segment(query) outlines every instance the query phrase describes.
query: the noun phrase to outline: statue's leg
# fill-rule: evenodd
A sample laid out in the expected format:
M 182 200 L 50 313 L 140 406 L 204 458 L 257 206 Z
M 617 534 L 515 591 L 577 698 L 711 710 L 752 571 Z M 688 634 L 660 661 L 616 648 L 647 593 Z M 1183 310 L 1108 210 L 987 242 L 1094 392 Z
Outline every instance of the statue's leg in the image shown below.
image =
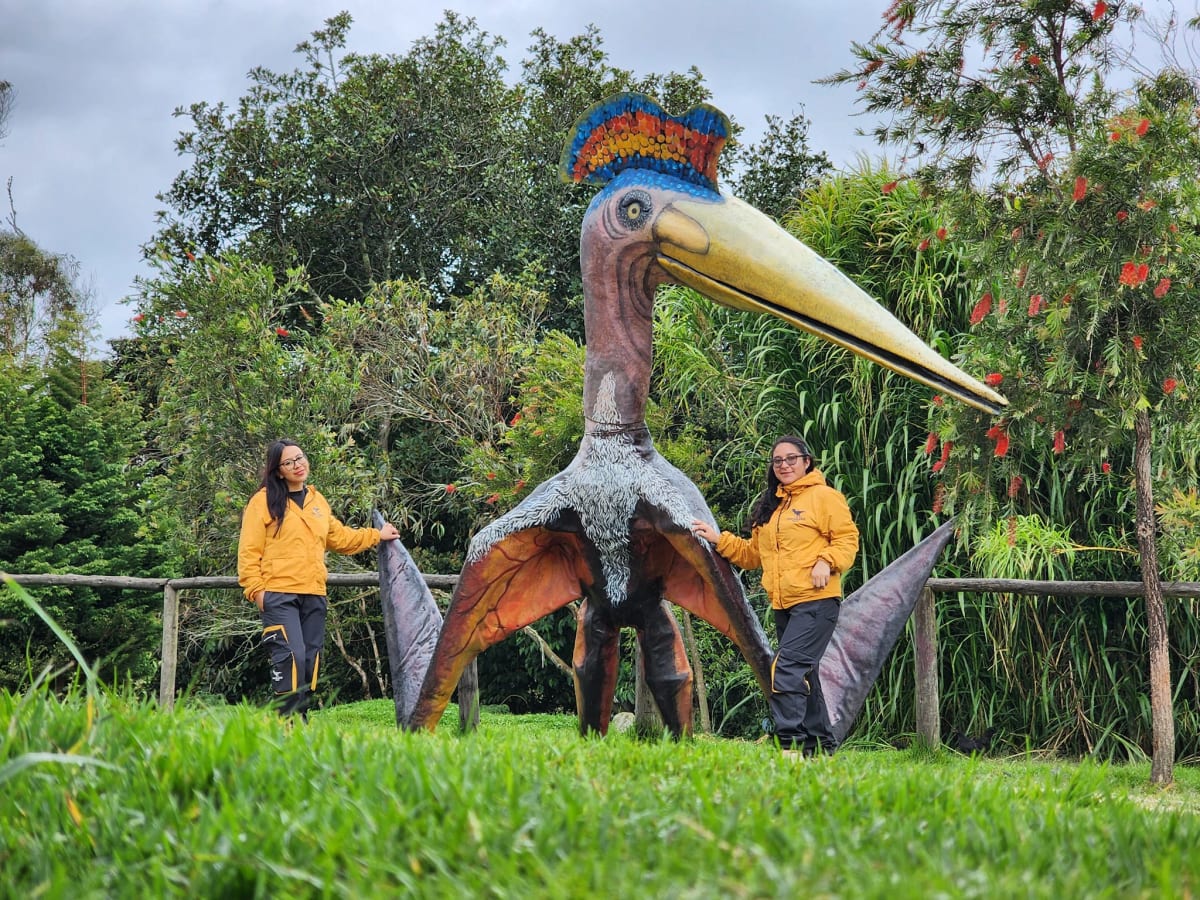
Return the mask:
M 685 735 L 691 736 L 693 725 L 692 690 L 693 678 L 678 625 L 666 601 L 661 601 L 658 605 L 650 607 L 646 612 L 638 632 L 646 681 L 666 726 L 676 738 Z
M 579 607 L 577 631 L 573 660 L 576 697 L 581 733 L 586 735 L 591 732 L 606 734 L 610 721 L 618 671 L 619 629 L 608 617 L 600 612 L 585 598 Z

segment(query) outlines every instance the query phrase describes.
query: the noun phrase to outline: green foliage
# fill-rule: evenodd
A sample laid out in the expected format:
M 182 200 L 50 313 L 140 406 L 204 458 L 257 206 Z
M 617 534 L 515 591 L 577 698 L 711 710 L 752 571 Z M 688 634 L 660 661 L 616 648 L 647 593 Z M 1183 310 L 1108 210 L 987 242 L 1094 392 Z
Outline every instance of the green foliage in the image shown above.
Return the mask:
M 888 7 L 884 24 L 868 42 L 851 45 L 857 64 L 822 80 L 826 83 L 856 85 L 865 111 L 886 114 L 887 121 L 871 131 L 880 144 L 898 144 L 918 166 L 918 174 L 929 184 L 952 182 L 964 187 L 986 173 L 1002 179 L 1048 167 L 1054 158 L 1075 151 L 1077 136 L 1090 130 L 1108 114 L 1114 95 L 1103 80 L 1114 69 L 1117 56 L 1113 30 L 1119 20 L 1136 16 L 1135 4 L 1113 0 L 1096 16 L 1097 7 L 1074 0 L 1040 0 L 1030 3 L 995 3 L 988 0 L 898 0 Z
M 833 166 L 824 152 L 813 153 L 808 148 L 809 121 L 802 114 L 795 114 L 786 123 L 776 116 L 766 116 L 766 132 L 759 142 L 739 151 L 738 156 L 744 163 L 735 180 L 734 194 L 760 211 L 779 219 L 792 210 Z
M 1097 535 L 1112 535 L 1124 546 L 1133 538 L 1125 525 L 1130 513 L 1134 419 L 1147 412 L 1159 431 L 1156 477 L 1168 487 L 1188 484 L 1194 470 L 1171 433 L 1195 419 L 1194 389 L 1200 346 L 1192 323 L 1199 276 L 1196 226 L 1200 154 L 1190 102 L 1169 109 L 1135 108 L 1111 120 L 1105 128 L 1085 137 L 1069 171 L 995 205 L 988 237 L 979 247 L 979 268 L 983 277 L 968 365 L 997 379 L 1011 404 L 1001 419 L 989 426 L 983 417 L 955 406 L 933 411 L 933 428 L 941 442 L 953 444 L 945 465 L 952 479 L 948 507 L 961 510 L 972 523 L 998 515 L 1016 515 L 1021 508 L 1040 509 L 1067 525 L 1077 543 L 1093 544 Z
M 40 360 L 51 347 L 62 347 L 64 337 L 75 331 L 77 347 L 86 345 L 86 335 L 80 335 L 85 299 L 75 284 L 78 266 L 71 258 L 42 250 L 29 237 L 18 231 L 0 230 L 0 355 L 22 361 Z M 0 81 L 0 125 L 4 108 L 6 83 Z
M 0 760 L 28 757 L 33 764 L 7 778 L 0 800 L 0 836 L 7 887 L 15 894 L 89 897 L 298 895 L 303 896 L 451 895 L 666 896 L 840 894 L 867 897 L 950 895 L 1143 896 L 1196 892 L 1200 877 L 1193 849 L 1199 838 L 1200 780 L 1188 769 L 1168 794 L 1145 787 L 1145 766 L 1076 765 L 1022 758 L 999 762 L 938 753 L 845 750 L 833 758 L 806 763 L 783 759 L 766 744 L 713 740 L 643 742 L 615 733 L 603 740 L 580 739 L 570 717 L 501 715 L 484 709 L 480 732 L 463 737 L 449 720 L 434 735 L 397 732 L 389 700 L 315 713 L 306 728 L 259 709 L 185 704 L 170 714 L 123 695 L 103 694 L 93 718 L 79 698 L 0 693 L 0 717 L 12 724 L 0 738 Z M 95 763 L 65 766 L 67 747 Z
M 1168 576 L 1169 580 L 1200 582 L 1200 493 L 1193 487 L 1185 491 L 1176 488 L 1167 499 L 1161 499 L 1156 509 L 1161 530 L 1161 545 L 1166 559 L 1171 561 Z
M 283 75 L 258 67 L 250 72 L 251 86 L 234 111 L 203 101 L 176 115 L 189 117 L 192 129 L 177 140 L 178 152 L 194 157 L 193 168 L 180 174 L 162 198 L 169 206 L 158 242 L 214 254 L 235 248 L 282 273 L 296 259 L 304 262 L 316 290 L 324 296 L 361 297 L 372 282 L 407 277 L 442 284 L 451 291 L 491 270 L 500 260 L 488 237 L 514 185 L 516 148 L 509 132 L 516 112 L 516 95 L 504 82 L 498 42 L 468 20 L 448 11 L 432 37 L 419 39 L 406 56 L 344 54 L 351 16 L 341 12 L 297 48 L 308 66 Z
M 164 545 L 163 523 L 151 507 L 145 466 L 129 466 L 140 433 L 139 410 L 116 387 L 100 380 L 92 384 L 88 404 L 66 400 L 51 388 L 51 371 L 0 360 L 0 548 L 0 570 L 26 574 L 38 573 L 161 576 L 173 573 L 174 561 Z M 36 590 L 38 599 L 104 673 L 144 686 L 157 670 L 157 645 L 161 633 L 154 594 L 110 588 L 49 587 Z M 0 684 L 14 689 L 47 667 L 56 669 L 65 661 L 61 646 L 25 605 L 6 594 L 0 598 Z

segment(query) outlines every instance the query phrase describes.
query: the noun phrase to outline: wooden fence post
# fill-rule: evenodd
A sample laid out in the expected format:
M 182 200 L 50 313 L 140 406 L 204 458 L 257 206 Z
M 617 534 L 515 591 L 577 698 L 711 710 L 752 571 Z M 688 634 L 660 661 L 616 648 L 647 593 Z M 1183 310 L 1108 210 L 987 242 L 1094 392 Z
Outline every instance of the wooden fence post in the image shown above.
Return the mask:
M 937 624 L 934 592 L 927 586 L 922 589 L 914 611 L 914 628 L 916 692 L 915 703 L 917 737 L 930 748 L 940 745 L 940 725 Z
M 160 675 L 159 704 L 161 708 L 169 710 L 173 708 L 174 700 L 177 662 L 179 607 L 178 592 L 173 585 L 168 582 L 163 589 L 163 616 L 162 661 Z
M 459 713 L 460 732 L 465 733 L 478 729 L 480 719 L 479 683 L 476 659 L 471 661 L 464 670 L 457 685 L 457 698 Z

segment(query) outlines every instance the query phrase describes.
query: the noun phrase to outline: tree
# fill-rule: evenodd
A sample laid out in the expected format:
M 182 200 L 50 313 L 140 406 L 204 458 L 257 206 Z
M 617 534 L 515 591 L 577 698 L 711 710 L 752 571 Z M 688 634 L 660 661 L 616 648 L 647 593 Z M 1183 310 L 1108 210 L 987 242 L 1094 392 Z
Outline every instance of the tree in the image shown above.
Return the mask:
M 0 554 L 0 569 L 16 573 L 65 573 L 157 577 L 176 575 L 174 562 L 166 548 L 162 521 L 153 508 L 145 467 L 128 464 L 140 441 L 140 411 L 112 382 L 95 381 L 87 405 L 54 388 L 55 370 L 0 357 Z M 156 596 L 143 591 L 59 587 L 34 590 L 42 604 L 101 670 L 146 687 L 157 670 L 157 647 L 161 633 Z M 0 685 L 13 691 L 29 677 L 70 662 L 60 642 L 13 594 L 0 595 Z
M 0 80 L 0 141 L 8 135 L 7 124 L 7 120 L 15 101 L 15 93 L 12 84 L 7 81 Z
M 193 161 L 164 194 L 159 233 L 147 249 L 214 254 L 233 249 L 280 272 L 302 263 L 316 295 L 351 300 L 364 298 L 373 283 L 404 279 L 425 283 L 441 301 L 466 294 L 496 270 L 516 277 L 530 262 L 542 265 L 546 289 L 558 302 L 546 324 L 580 336 L 578 229 L 591 192 L 583 187 L 564 188 L 557 173 L 564 135 L 584 109 L 616 90 L 646 90 L 683 109 L 708 97 L 699 73 L 636 76 L 611 65 L 595 28 L 562 43 L 538 29 L 516 85 L 507 84 L 502 41 L 480 30 L 473 20 L 448 11 L 432 36 L 418 40 L 406 55 L 345 53 L 352 18 L 342 12 L 296 48 L 308 65 L 289 74 L 253 69 L 250 88 L 233 111 L 220 104 L 198 103 L 176 114 L 191 121 L 175 146 Z
M 1111 476 L 1115 466 L 1128 472 L 1134 484 L 1136 533 L 1150 632 L 1151 701 L 1155 724 L 1152 781 L 1171 782 L 1174 747 L 1166 619 L 1161 590 L 1150 457 L 1159 433 L 1158 479 L 1172 485 L 1171 433 L 1195 421 L 1194 380 L 1200 349 L 1193 323 L 1200 271 L 1195 225 L 1200 209 L 1200 144 L 1194 130 L 1195 102 L 1190 89 L 1179 95 L 1180 83 L 1143 85 L 1141 103 L 1109 122 L 1107 128 L 1082 138 L 1071 170 L 1049 191 L 1021 196 L 996 216 L 996 236 L 983 251 L 1007 264 L 988 286 L 994 298 L 1013 297 L 1006 310 L 978 308 L 972 360 L 1001 382 L 1012 405 L 985 433 L 980 418 L 955 410 L 939 420 L 939 439 L 955 442 L 956 471 L 965 478 L 964 466 L 983 473 L 993 488 L 1007 485 L 1009 515 L 1031 455 L 1014 453 L 1015 445 L 1035 449 L 1033 458 L 1069 460 L 1062 477 L 1068 484 Z
M 977 177 L 990 173 L 1001 180 L 1046 168 L 1057 157 L 1074 150 L 1078 135 L 1095 127 L 1109 113 L 1115 94 L 1104 84 L 1116 61 L 1113 30 L 1118 20 L 1136 14 L 1132 4 L 1118 0 L 1093 4 L 1070 0 L 1038 0 L 1032 3 L 994 3 L 987 0 L 894 0 L 884 15 L 885 24 L 867 44 L 854 43 L 851 49 L 861 64 L 821 80 L 826 83 L 856 85 L 865 111 L 884 114 L 890 118 L 871 132 L 880 144 L 900 145 L 917 166 L 915 174 L 931 185 L 947 179 L 960 185 L 971 185 Z
M 875 131 L 881 141 L 904 144 L 919 157 L 931 150 L 934 159 L 917 172 L 927 178 L 944 171 L 965 184 L 983 171 L 987 149 L 997 152 L 994 171 L 1004 190 L 961 214 L 981 238 L 975 271 L 982 288 L 971 322 L 984 327 L 966 355 L 967 369 L 980 368 L 1008 394 L 1013 406 L 995 423 L 957 406 L 934 411 L 934 434 L 944 450 L 935 467 L 954 471 L 948 505 L 988 514 L 1021 495 L 1023 479 L 1015 470 L 1015 445 L 1047 446 L 1052 456 L 1039 460 L 1067 484 L 1098 468 L 1107 474 L 1121 452 L 1130 443 L 1136 502 L 1135 518 L 1150 633 L 1150 681 L 1154 731 L 1151 780 L 1168 784 L 1172 778 L 1174 739 L 1166 626 L 1160 589 L 1150 465 L 1153 419 L 1187 421 L 1174 412 L 1186 399 L 1181 376 L 1199 359 L 1183 301 L 1193 282 L 1189 233 L 1196 214 L 1195 180 L 1200 159 L 1186 122 L 1195 110 L 1195 77 L 1171 72 L 1143 84 L 1139 103 L 1114 116 L 1117 95 L 1104 85 L 1115 59 L 1111 34 L 1116 21 L 1136 15 L 1133 4 L 1047 0 L 1025 5 L 991 5 L 970 0 L 897 0 L 887 13 L 891 36 L 854 47 L 863 67 L 832 76 L 834 83 L 859 79 L 868 110 L 890 112 L 894 122 Z M 965 61 L 981 45 L 989 66 L 967 75 Z
M 767 130 L 762 139 L 735 154 L 741 168 L 734 181 L 734 194 L 766 214 L 781 219 L 798 205 L 806 192 L 814 187 L 831 168 L 831 162 L 823 152 L 813 153 L 808 150 L 809 121 L 801 114 L 795 114 L 785 123 L 778 116 L 766 116 Z
M 87 319 L 87 297 L 76 287 L 77 264 L 69 257 L 46 252 L 21 232 L 14 230 L 0 230 L 0 355 L 22 360 L 40 359 L 47 351 L 54 333 L 74 329 L 79 337 L 78 347 L 86 347 L 86 334 L 82 333 Z
M 488 241 L 494 223 L 507 215 L 509 198 L 518 190 L 514 139 L 517 95 L 504 83 L 499 41 L 480 31 L 472 21 L 448 12 L 432 37 L 418 40 L 406 56 L 343 54 L 352 17 L 342 12 L 297 48 L 308 68 L 281 75 L 259 67 L 251 71 L 252 86 L 235 111 L 203 102 L 176 113 L 191 118 L 192 129 L 177 140 L 177 150 L 194 161 L 160 198 L 170 207 L 160 215 L 163 227 L 154 244 L 214 254 L 233 248 L 282 272 L 298 261 L 306 267 L 313 290 L 322 296 L 361 298 L 373 282 L 405 277 L 422 281 L 447 295 L 496 268 L 501 248 Z

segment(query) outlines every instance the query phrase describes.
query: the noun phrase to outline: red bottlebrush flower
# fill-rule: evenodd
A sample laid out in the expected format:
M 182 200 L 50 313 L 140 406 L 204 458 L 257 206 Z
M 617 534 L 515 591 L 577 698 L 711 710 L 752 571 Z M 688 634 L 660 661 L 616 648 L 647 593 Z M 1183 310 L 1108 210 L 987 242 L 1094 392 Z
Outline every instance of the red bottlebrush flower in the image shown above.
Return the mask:
M 942 447 L 940 458 L 941 462 L 945 463 L 949 458 L 953 444 L 953 441 L 944 441 Z
M 189 261 L 194 262 L 196 261 L 196 257 L 193 253 L 189 251 L 185 251 L 186 256 Z
M 139 313 L 132 316 L 132 322 L 139 323 L 145 319 L 145 314 Z
M 1143 199 L 1137 204 L 1138 208 L 1144 211 L 1149 211 L 1157 206 L 1157 202 L 1151 199 Z
M 1093 22 L 1095 22 L 1102 18 L 1106 13 L 1108 9 L 1108 4 L 1103 0 L 1098 0 L 1093 9 L 1091 18 Z
M 1142 117 L 1135 129 L 1135 133 L 1140 137 L 1145 135 L 1149 129 L 1150 123 L 1148 119 Z
M 452 484 L 446 484 L 444 489 L 447 494 L 452 494 L 456 492 L 457 488 L 455 484 L 451 483 Z
M 1074 186 L 1073 197 L 1073 202 L 1078 202 L 1084 199 L 1087 193 L 1088 181 L 1086 177 L 1081 175 L 1076 178 Z
M 1015 516 L 1010 516 L 1007 521 L 1008 531 L 1008 544 L 1015 547 L 1017 531 L 1017 520 Z
M 1139 265 L 1131 261 L 1123 263 L 1119 277 L 1119 283 L 1127 286 L 1134 287 L 1143 283 L 1148 273 L 1148 266 L 1145 264 Z
M 1178 227 L 1176 223 L 1172 223 L 1168 225 L 1168 230 L 1172 233 L 1178 233 Z
M 174 314 L 176 318 L 183 319 L 188 316 L 188 312 L 185 310 L 177 310 Z
M 526 480 L 521 479 L 516 482 L 515 489 L 519 490 L 523 489 L 526 485 Z
M 994 454 L 997 458 L 1006 456 L 1009 448 L 1010 441 L 1006 433 L 1001 432 L 997 438 Z
M 1160 299 L 1167 294 L 1171 285 L 1171 278 L 1163 277 L 1158 282 L 1153 291 L 1155 298 Z
M 882 59 L 877 58 L 870 60 L 864 69 L 864 74 L 869 74 L 880 68 L 883 64 Z
M 937 446 L 939 439 L 937 432 L 930 432 L 928 435 L 924 450 L 926 456 L 931 455 L 933 451 Z
M 1008 302 L 1007 298 L 1001 297 L 998 303 L 997 315 L 1003 317 L 1007 310 Z
M 931 470 L 935 473 L 942 471 L 945 467 L 946 461 L 940 459 L 934 463 Z
M 1110 134 L 1110 141 L 1115 143 L 1121 139 L 1121 134 L 1119 131 L 1115 131 Z
M 986 375 L 984 380 L 987 385 L 994 387 L 1002 383 L 1003 379 L 1003 374 L 993 372 Z
M 1135 349 L 1139 352 L 1141 352 L 1143 345 L 1143 338 L 1139 335 L 1135 335 L 1130 339 Z
M 1023 485 L 1023 479 L 1018 475 L 1014 475 L 1010 480 L 1007 493 L 1007 496 L 1011 499 L 1015 498 Z
M 1023 229 L 1018 226 L 1011 231 L 1010 235 L 1010 239 L 1015 242 L 1021 238 L 1023 234 Z
M 1014 274 L 1016 286 L 1019 288 L 1023 287 L 1027 278 L 1028 270 L 1028 265 L 1022 265 L 1016 270 Z
M 946 491 L 944 483 L 939 482 L 935 489 L 932 507 L 933 514 L 940 514 L 944 506 Z
M 928 249 L 931 242 L 929 238 L 924 238 L 919 244 L 917 248 L 918 252 L 922 252 Z
M 1162 386 L 1164 393 L 1169 395 L 1177 388 L 1178 384 L 1176 379 L 1168 377 L 1163 381 Z
M 1031 296 L 1028 311 L 1028 315 L 1031 317 L 1036 316 L 1040 311 L 1043 301 L 1043 296 L 1040 294 L 1035 294 Z
M 883 185 L 881 191 L 885 194 L 889 194 L 896 189 L 899 182 L 895 180 L 890 182 Z
M 486 498 L 485 502 L 489 504 L 494 504 L 498 502 L 500 498 L 498 493 L 493 493 Z
M 969 321 L 972 326 L 980 323 L 986 316 L 990 312 L 992 304 L 992 293 L 986 292 L 977 303 L 971 312 Z
M 1107 475 L 1111 473 L 1112 468 L 1109 462 L 1106 461 L 1102 463 L 1101 470 L 1103 474 Z
M 1119 222 L 1125 222 L 1128 218 L 1129 215 L 1127 211 L 1121 210 L 1116 213 L 1116 220 Z
M 939 227 L 936 231 L 936 237 L 940 240 L 946 240 L 948 236 L 948 230 L 944 227 Z
M 996 440 L 1002 432 L 1001 426 L 997 424 L 990 427 L 985 433 L 986 437 L 992 440 Z
M 497 477 L 495 472 L 488 472 L 485 477 L 488 481 L 493 480 Z
M 1041 63 L 1041 59 L 1039 55 L 1035 54 L 1031 54 L 1028 58 L 1028 62 L 1030 66 L 1039 66 Z
M 1046 170 L 1054 158 L 1054 153 L 1048 153 L 1036 161 L 1037 167 L 1041 170 Z
M 1055 432 L 1053 443 L 1053 452 L 1056 454 L 1062 454 L 1065 449 L 1065 435 L 1064 430 L 1060 429 Z
M 520 422 L 522 418 L 522 414 L 519 412 L 514 415 L 510 421 L 509 426 L 516 426 Z
M 940 407 L 944 405 L 944 401 L 941 395 L 935 395 L 932 399 L 933 404 Z
M 274 330 L 278 336 L 286 338 L 291 334 L 286 328 L 282 327 L 278 327 Z

